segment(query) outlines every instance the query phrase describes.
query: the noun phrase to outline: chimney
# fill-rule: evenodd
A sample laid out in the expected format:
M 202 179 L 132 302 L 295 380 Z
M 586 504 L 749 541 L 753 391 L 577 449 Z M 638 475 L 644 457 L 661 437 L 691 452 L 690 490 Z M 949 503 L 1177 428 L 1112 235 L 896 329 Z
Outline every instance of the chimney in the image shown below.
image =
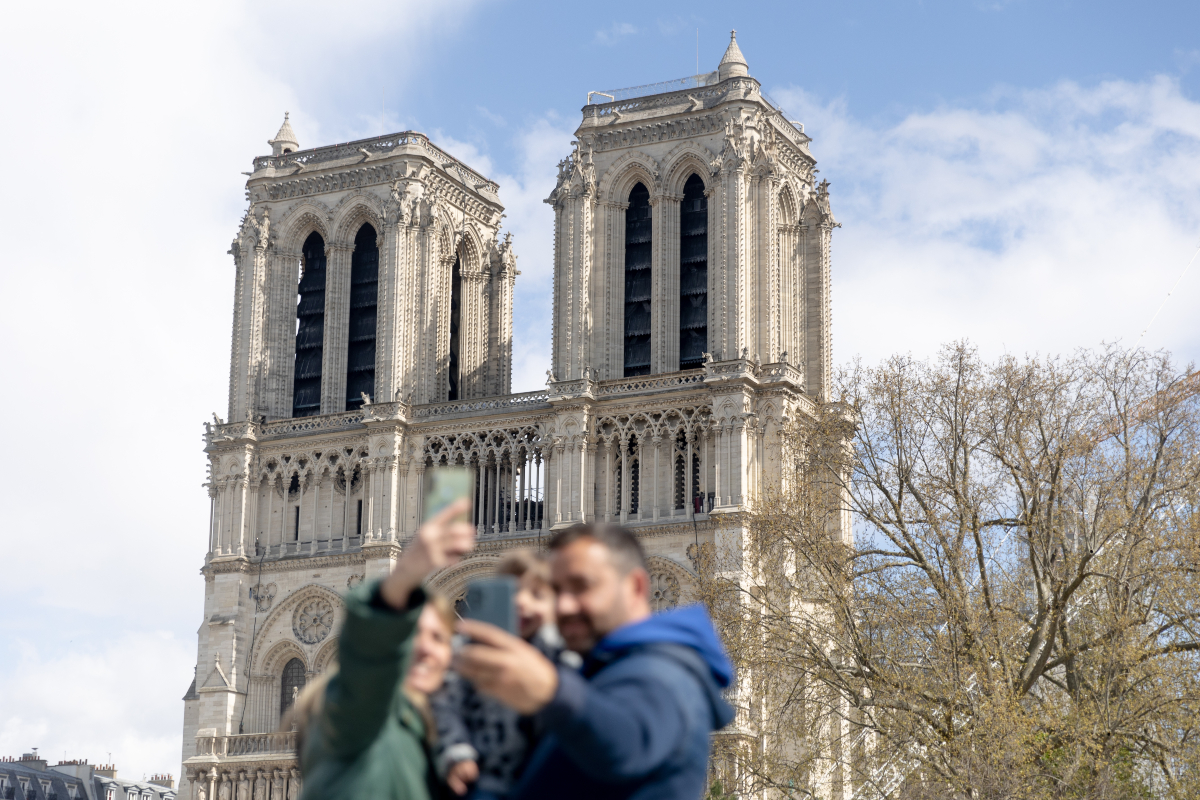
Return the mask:
M 168 789 L 174 789 L 174 783 L 173 776 L 169 774 L 161 775 L 156 774 L 151 777 L 148 782 L 155 785 L 162 786 Z
M 37 752 L 37 748 L 33 748 L 33 752 L 24 754 L 20 757 L 20 763 L 24 766 L 44 772 L 47 768 L 47 761 L 39 756 Z
M 114 779 L 117 777 L 117 771 L 114 764 L 100 764 L 95 769 L 95 774 L 99 776 Z
M 93 767 L 85 760 L 78 760 L 62 761 L 58 764 L 50 767 L 51 770 L 77 778 L 86 781 L 91 779 L 93 774 Z

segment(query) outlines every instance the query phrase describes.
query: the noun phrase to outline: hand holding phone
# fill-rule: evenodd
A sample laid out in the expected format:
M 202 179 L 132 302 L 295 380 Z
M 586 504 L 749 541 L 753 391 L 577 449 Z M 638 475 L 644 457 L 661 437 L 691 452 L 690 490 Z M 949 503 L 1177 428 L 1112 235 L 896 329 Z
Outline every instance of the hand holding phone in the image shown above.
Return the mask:
M 464 498 L 470 500 L 473 494 L 473 473 L 465 467 L 435 467 L 424 473 L 427 484 L 423 507 L 423 522 L 430 520 L 448 506 Z M 454 522 L 467 521 L 469 517 L 469 512 L 455 518 Z

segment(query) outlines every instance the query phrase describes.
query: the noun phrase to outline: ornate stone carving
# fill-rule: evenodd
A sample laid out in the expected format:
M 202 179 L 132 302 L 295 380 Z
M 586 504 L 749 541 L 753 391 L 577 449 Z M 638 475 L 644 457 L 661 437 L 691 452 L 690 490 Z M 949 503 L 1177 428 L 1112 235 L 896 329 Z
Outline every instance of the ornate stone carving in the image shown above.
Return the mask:
M 269 610 L 277 593 L 277 585 L 273 582 L 263 585 L 257 585 L 251 589 L 251 596 L 256 602 L 256 609 L 261 612 Z
M 680 598 L 680 588 L 678 580 L 672 575 L 666 572 L 653 571 L 650 575 L 650 600 L 651 606 L 656 612 L 676 607 Z
M 321 597 L 315 597 L 305 601 L 298 606 L 293 616 L 293 632 L 298 640 L 307 644 L 316 644 L 322 641 L 328 636 L 332 629 L 334 617 L 334 609 L 331 603 Z

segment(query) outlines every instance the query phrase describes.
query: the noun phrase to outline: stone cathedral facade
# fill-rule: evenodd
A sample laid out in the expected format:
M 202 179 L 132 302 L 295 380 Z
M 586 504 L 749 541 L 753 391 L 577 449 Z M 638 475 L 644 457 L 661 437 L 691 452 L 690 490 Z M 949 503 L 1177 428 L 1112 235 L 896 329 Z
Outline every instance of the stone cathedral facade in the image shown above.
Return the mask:
M 277 800 L 299 796 L 293 734 L 278 727 L 296 692 L 335 659 L 343 593 L 359 582 L 386 574 L 421 520 L 423 474 L 435 464 L 464 464 L 474 471 L 477 553 L 431 582 L 455 598 L 472 578 L 488 573 L 504 549 L 539 545 L 552 530 L 580 521 L 610 520 L 634 529 L 648 551 L 655 604 L 664 609 L 688 599 L 697 542 L 739 541 L 730 513 L 751 509 L 774 474 L 774 435 L 787 418 L 808 413 L 826 393 L 830 367 L 830 244 L 833 227 L 826 183 L 818 183 L 808 136 L 762 93 L 733 39 L 716 72 L 651 87 L 591 95 L 553 192 L 554 250 L 552 365 L 545 390 L 511 394 L 512 308 L 517 259 L 511 238 L 502 235 L 499 186 L 415 131 L 303 150 L 287 119 L 247 181 L 249 207 L 231 250 L 236 274 L 227 419 L 206 424 L 211 519 L 195 681 L 186 694 L 181 796 L 196 800 Z

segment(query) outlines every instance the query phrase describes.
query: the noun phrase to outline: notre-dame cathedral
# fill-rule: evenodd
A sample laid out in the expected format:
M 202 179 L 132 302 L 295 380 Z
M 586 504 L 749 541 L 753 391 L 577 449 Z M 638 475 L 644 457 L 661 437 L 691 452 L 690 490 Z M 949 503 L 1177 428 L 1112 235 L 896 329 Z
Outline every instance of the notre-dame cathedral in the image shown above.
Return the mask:
M 386 574 L 422 519 L 423 473 L 438 463 L 467 465 L 475 474 L 476 553 L 433 579 L 434 586 L 456 598 L 472 578 L 488 572 L 505 548 L 537 546 L 552 530 L 583 520 L 613 520 L 637 532 L 649 555 L 654 601 L 660 609 L 688 600 L 696 543 L 740 540 L 735 512 L 750 510 L 778 471 L 775 438 L 784 421 L 810 412 L 827 391 L 830 368 L 830 242 L 835 222 L 803 128 L 764 96 L 733 38 L 716 72 L 632 90 L 592 94 L 548 202 L 554 209 L 552 360 L 545 390 L 511 394 L 513 289 L 519 273 L 513 240 L 501 234 L 500 187 L 416 131 L 303 150 L 287 118 L 246 181 L 249 207 L 232 246 L 235 290 L 227 419 L 205 424 L 211 518 L 195 679 L 185 697 L 181 796 L 194 800 L 290 800 L 300 794 L 293 735 L 278 726 L 295 693 L 335 658 L 343 592 L 359 582 Z

